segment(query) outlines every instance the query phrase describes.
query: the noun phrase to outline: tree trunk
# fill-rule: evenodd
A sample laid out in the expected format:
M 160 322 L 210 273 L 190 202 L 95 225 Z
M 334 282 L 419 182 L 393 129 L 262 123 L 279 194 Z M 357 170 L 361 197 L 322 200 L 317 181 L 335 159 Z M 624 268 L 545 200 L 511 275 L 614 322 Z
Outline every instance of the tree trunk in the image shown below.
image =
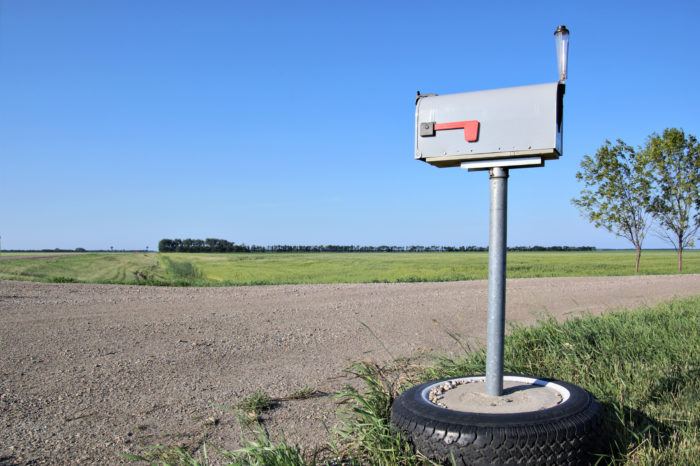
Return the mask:
M 682 268 L 682 247 L 679 247 L 678 252 L 678 271 L 681 272 Z
M 638 274 L 639 268 L 640 259 L 641 253 L 641 248 L 638 248 L 637 250 L 637 254 L 635 270 L 635 274 Z

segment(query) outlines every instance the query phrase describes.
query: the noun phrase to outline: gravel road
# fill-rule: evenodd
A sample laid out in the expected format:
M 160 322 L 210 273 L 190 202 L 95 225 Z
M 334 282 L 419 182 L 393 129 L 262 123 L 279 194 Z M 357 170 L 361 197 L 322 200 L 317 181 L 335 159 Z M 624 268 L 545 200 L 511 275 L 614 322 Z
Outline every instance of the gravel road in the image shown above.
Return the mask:
M 0 281 L 0 465 L 31 464 L 132 464 L 116 455 L 120 452 L 137 453 L 137 446 L 185 444 L 205 432 L 217 447 L 236 448 L 241 431 L 234 414 L 215 408 L 212 403 L 225 405 L 261 389 L 280 399 L 308 385 L 330 395 L 353 381 L 341 374 L 349 358 L 384 359 L 379 343 L 361 323 L 366 324 L 394 356 L 410 356 L 426 347 L 454 351 L 457 345 L 445 334 L 445 327 L 477 339 L 485 338 L 487 281 L 438 283 L 299 285 L 219 288 L 170 288 L 79 284 L 52 284 Z M 700 275 L 519 279 L 507 281 L 507 320 L 532 323 L 544 309 L 561 319 L 573 311 L 589 308 L 593 313 L 696 293 L 700 290 Z M 262 426 L 275 436 L 283 429 L 289 439 L 307 446 L 324 441 L 321 420 L 334 425 L 336 404 L 326 396 L 312 399 L 279 402 L 262 416 Z

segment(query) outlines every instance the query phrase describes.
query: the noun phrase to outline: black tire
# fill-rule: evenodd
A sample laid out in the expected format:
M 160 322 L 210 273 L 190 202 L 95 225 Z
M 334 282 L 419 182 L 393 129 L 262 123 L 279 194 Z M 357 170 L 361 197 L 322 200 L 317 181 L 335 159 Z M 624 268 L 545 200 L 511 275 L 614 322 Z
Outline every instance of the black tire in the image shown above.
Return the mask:
M 602 449 L 603 429 L 602 406 L 591 393 L 577 386 L 564 382 L 540 378 L 535 380 L 555 383 L 569 391 L 569 398 L 558 405 L 541 411 L 509 414 L 490 414 L 462 412 L 438 407 L 424 397 L 427 388 L 448 381 L 482 376 L 468 376 L 430 382 L 409 389 L 394 401 L 391 411 L 391 422 L 402 431 L 408 441 L 422 454 L 434 461 L 451 465 L 453 456 L 457 465 L 582 465 L 595 464 Z M 528 377 L 515 374 L 506 374 L 507 376 Z

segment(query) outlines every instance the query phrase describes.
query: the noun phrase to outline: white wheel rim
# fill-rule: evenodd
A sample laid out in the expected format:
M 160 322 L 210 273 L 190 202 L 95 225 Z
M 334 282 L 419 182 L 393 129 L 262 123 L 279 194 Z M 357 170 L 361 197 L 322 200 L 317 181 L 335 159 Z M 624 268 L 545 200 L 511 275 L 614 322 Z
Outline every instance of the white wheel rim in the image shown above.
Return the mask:
M 561 395 L 562 399 L 560 404 L 566 402 L 570 397 L 570 392 L 564 387 L 554 382 L 550 382 L 536 378 L 521 376 L 507 376 L 503 376 L 503 381 L 515 382 L 546 387 L 556 391 Z M 429 399 L 429 394 L 432 389 L 436 387 L 441 386 L 452 381 L 468 383 L 481 382 L 485 382 L 485 376 L 475 376 L 471 377 L 463 377 L 453 378 L 431 384 L 422 390 L 421 395 L 424 400 L 434 405 Z

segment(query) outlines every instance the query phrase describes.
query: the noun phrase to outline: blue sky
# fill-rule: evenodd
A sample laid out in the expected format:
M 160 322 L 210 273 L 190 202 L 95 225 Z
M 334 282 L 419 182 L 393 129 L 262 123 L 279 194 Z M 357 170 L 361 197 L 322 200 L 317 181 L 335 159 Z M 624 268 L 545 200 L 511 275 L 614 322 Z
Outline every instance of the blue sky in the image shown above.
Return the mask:
M 682 126 L 688 134 L 700 134 L 697 21 L 700 2 L 402 2 L 66 1 L 1 1 L 0 8 L 0 229 L 3 249 L 56 248 L 155 248 L 160 238 L 222 238 L 245 244 L 488 245 L 488 175 L 454 168 L 438 169 L 413 159 L 415 91 L 443 94 L 557 81 L 554 29 L 564 23 L 571 31 L 569 78 L 565 96 L 565 155 L 545 167 L 510 172 L 508 245 L 590 245 L 623 249 L 632 245 L 588 224 L 569 202 L 583 188 L 574 178 L 583 154 L 593 155 L 607 138 L 641 146 L 648 134 Z M 666 247 L 659 240 L 648 238 L 645 247 Z

